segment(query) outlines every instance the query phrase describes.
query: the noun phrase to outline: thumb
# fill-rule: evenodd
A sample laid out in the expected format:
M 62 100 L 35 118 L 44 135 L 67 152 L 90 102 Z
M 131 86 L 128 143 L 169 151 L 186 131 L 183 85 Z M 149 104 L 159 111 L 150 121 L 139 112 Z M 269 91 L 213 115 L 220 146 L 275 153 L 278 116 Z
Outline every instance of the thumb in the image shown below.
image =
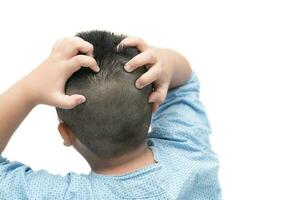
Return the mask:
M 82 95 L 75 94 L 71 95 L 62 95 L 58 96 L 58 99 L 56 104 L 57 104 L 59 108 L 66 109 L 71 109 L 80 104 L 84 103 L 86 100 L 86 98 Z

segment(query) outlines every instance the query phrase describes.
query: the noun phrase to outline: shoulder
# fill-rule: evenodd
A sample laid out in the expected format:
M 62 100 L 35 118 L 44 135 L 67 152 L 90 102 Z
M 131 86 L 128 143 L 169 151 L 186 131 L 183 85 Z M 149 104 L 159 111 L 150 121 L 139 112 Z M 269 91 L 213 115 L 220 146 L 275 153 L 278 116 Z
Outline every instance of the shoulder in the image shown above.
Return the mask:
M 53 174 L 45 170 L 34 170 L 28 166 L 20 162 L 14 161 L 10 161 L 0 156 L 0 199 L 22 199 L 22 197 L 30 197 L 33 199 L 58 199 L 69 196 L 74 195 L 80 197 L 86 197 L 90 192 L 91 187 L 86 175 L 78 174 L 71 172 L 65 175 Z
M 216 154 L 211 149 L 199 144 L 195 145 L 192 141 L 184 138 L 173 140 L 162 138 L 148 138 L 147 142 L 149 147 L 153 152 L 155 159 L 163 164 L 170 165 L 176 165 L 179 167 L 190 165 L 191 167 L 195 162 L 198 165 L 204 165 L 204 162 L 211 162 L 217 165 L 218 163 L 218 158 Z

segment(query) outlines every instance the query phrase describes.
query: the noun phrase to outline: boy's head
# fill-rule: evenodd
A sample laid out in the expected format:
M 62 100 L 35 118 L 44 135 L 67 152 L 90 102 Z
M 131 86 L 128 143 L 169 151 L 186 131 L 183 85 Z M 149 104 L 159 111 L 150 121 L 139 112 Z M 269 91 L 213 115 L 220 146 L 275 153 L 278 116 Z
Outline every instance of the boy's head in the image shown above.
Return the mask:
M 103 31 L 78 32 L 77 36 L 94 45 L 94 57 L 101 70 L 97 73 L 88 68 L 82 68 L 71 76 L 71 78 L 67 81 L 65 89 L 65 94 L 83 94 L 86 98 L 86 102 L 69 110 L 56 108 L 59 119 L 63 122 L 72 134 L 85 147 L 98 158 L 103 159 L 109 159 L 119 157 L 134 151 L 139 147 L 145 143 L 151 119 L 151 105 L 148 101 L 148 97 L 152 90 L 152 86 L 147 86 L 142 89 L 135 88 L 135 82 L 141 75 L 147 71 L 145 67 L 140 67 L 130 73 L 124 71 L 124 65 L 132 58 L 140 52 L 135 48 L 127 47 L 117 50 L 117 46 L 125 36 L 115 34 Z M 61 135 L 64 137 L 73 137 Z

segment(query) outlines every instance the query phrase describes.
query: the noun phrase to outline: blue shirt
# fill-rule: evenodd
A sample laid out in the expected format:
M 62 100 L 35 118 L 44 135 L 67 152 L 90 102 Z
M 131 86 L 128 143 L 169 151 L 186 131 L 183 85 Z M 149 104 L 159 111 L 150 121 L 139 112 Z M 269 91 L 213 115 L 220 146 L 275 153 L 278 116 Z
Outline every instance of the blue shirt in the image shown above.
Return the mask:
M 30 199 L 32 200 L 49 199 L 59 200 L 63 199 L 86 200 L 136 199 L 159 200 L 170 200 L 174 199 L 183 200 L 216 200 L 221 199 L 221 192 L 218 180 L 218 161 L 216 156 L 211 149 L 209 141 L 210 126 L 203 106 L 199 100 L 199 83 L 194 71 L 185 85 L 169 90 L 167 97 L 165 102 L 161 104 L 157 112 L 153 114 L 151 122 L 151 130 L 148 135 L 148 145 L 152 149 L 156 163 L 123 175 L 103 175 L 92 172 L 88 174 L 78 174 L 71 172 L 64 176 L 50 174 L 46 170 L 35 171 L 20 162 L 11 162 L 0 156 L 0 200 L 7 200 Z

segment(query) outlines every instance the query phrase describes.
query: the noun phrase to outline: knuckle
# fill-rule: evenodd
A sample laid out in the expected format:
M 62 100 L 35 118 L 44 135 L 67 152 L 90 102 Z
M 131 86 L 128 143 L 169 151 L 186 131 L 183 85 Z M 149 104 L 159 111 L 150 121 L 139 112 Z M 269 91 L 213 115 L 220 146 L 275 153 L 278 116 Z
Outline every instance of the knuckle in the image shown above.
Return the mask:
M 160 103 L 164 101 L 165 100 L 165 96 L 163 95 L 162 95 L 159 97 L 159 101 Z
M 71 38 L 73 39 L 71 40 L 84 41 L 81 37 L 75 36 Z
M 87 56 L 86 56 L 84 60 L 85 63 L 87 63 L 87 66 L 91 66 L 97 64 L 96 60 L 94 58 Z
M 76 41 L 72 41 L 72 40 L 68 42 L 67 46 L 71 48 L 77 48 L 78 46 L 77 42 Z
M 157 74 L 156 72 L 157 77 L 160 77 L 162 74 L 162 69 L 160 65 L 158 65 L 157 70 Z
M 66 41 L 67 38 L 60 38 L 56 40 L 56 43 L 61 43 L 65 41 Z
M 163 97 L 160 95 L 159 94 L 156 98 L 156 102 L 158 102 L 159 103 L 163 101 Z
M 147 53 L 149 57 L 149 61 L 150 59 L 152 63 L 155 63 L 157 60 L 157 58 L 155 54 L 152 50 L 148 49 L 147 52 Z
M 87 55 L 86 54 L 86 59 L 87 57 L 90 62 L 94 62 L 95 63 L 96 62 L 95 58 L 91 57 Z
M 84 63 L 84 61 L 83 56 L 76 56 L 74 60 L 76 64 L 80 64 Z
M 142 38 L 138 37 L 135 37 L 134 39 L 137 43 L 141 44 L 145 44 L 145 42 Z
M 147 57 L 148 60 L 152 61 L 154 57 L 154 56 L 150 50 L 146 50 L 145 53 Z
M 90 66 L 97 65 L 97 63 L 95 59 L 90 57 L 88 58 L 88 62 Z
M 160 75 L 157 73 L 154 74 L 154 78 L 155 80 L 159 79 Z
M 141 38 L 136 36 L 136 37 L 133 38 L 138 42 L 143 42 L 143 40 Z
M 68 38 L 67 43 L 67 45 L 70 47 L 74 47 L 72 48 L 77 47 L 78 47 L 78 46 L 80 42 L 80 40 L 75 37 L 70 37 L 72 38 Z
M 95 49 L 94 48 L 93 44 L 92 44 L 88 42 L 88 48 L 91 50 Z
M 89 43 L 91 42 L 85 41 L 83 39 L 79 38 L 79 40 L 76 40 L 77 45 L 78 44 L 81 44 L 85 46 L 91 50 L 93 50 L 94 47 L 93 44 Z
M 70 38 L 62 38 L 60 39 L 59 40 L 59 44 L 63 44 L 68 43 L 69 39 Z

